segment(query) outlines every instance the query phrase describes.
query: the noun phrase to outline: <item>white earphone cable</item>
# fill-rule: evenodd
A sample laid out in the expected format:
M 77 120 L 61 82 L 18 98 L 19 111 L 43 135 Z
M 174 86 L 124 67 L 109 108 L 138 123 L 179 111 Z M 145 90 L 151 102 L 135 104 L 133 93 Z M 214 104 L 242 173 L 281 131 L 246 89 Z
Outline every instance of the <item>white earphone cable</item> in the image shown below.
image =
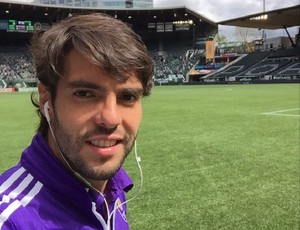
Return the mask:
M 116 207 L 114 209 L 110 214 L 111 215 L 107 218 L 110 219 L 113 214 L 118 208 L 127 203 L 137 198 L 140 194 L 142 190 L 143 180 L 143 174 L 140 162 L 141 162 L 141 160 L 139 156 L 137 154 L 137 143 L 135 140 L 134 149 L 136 162 L 138 166 L 140 174 L 140 185 L 139 190 L 136 195 L 131 198 L 121 203 Z
M 91 183 L 86 180 L 82 175 L 74 170 L 66 159 L 59 146 L 50 123 L 50 118 L 48 112 L 45 112 L 47 121 L 52 135 L 55 143 L 62 158 L 68 167 L 77 178 L 84 183 L 90 188 L 96 191 L 102 196 L 105 203 L 106 208 L 108 217 L 106 223 L 105 222 L 106 226 L 105 225 L 106 230 L 110 230 L 110 224 L 111 218 L 117 209 L 123 205 L 137 198 L 140 194 L 142 190 L 143 180 L 143 174 L 140 162 L 142 162 L 140 158 L 137 154 L 137 144 L 135 139 L 134 148 L 135 158 L 140 174 L 140 185 L 139 190 L 136 195 L 129 199 L 119 204 L 110 212 L 108 203 L 103 193 L 94 187 L 93 187 Z M 45 105 L 45 110 L 48 109 L 48 103 L 46 107 Z M 101 220 L 102 223 L 105 220 Z

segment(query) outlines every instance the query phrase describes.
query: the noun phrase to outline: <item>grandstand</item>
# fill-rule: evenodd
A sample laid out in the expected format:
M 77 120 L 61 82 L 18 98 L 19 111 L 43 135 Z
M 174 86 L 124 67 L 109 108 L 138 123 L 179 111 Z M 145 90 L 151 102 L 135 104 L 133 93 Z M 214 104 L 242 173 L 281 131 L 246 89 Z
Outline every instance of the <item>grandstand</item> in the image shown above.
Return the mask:
M 288 36 L 286 40 L 282 37 L 270 39 L 269 44 L 267 40 L 259 40 L 253 41 L 255 48 L 250 53 L 243 51 L 238 47 L 235 59 L 225 63 L 224 67 L 217 66 L 216 68 L 211 68 L 212 65 L 208 65 L 211 61 L 203 63 L 201 71 L 195 71 L 200 68 L 197 64 L 190 73 L 191 84 L 220 83 L 275 83 L 300 82 L 299 67 L 300 29 L 294 39 L 289 35 L 287 28 L 294 26 L 299 26 L 300 5 L 251 15 L 244 16 L 240 18 L 219 22 L 219 24 L 237 26 L 249 28 L 270 29 L 278 29 L 282 28 L 286 30 Z M 226 57 L 226 52 L 222 54 Z
M 247 55 L 247 56 L 232 64 L 227 64 L 228 68 L 226 68 L 222 71 L 219 73 L 217 73 L 211 77 L 217 79 L 217 81 L 230 81 L 235 76 L 244 71 L 248 69 L 252 66 L 256 64 L 258 62 L 262 60 L 269 54 L 270 54 L 270 51 L 266 51 L 264 52 L 256 52 L 250 55 Z
M 199 81 L 205 82 L 231 83 L 229 82 L 240 83 L 261 83 L 276 82 L 280 83 L 293 82 L 300 82 L 300 70 L 298 65 L 300 58 L 300 28 L 294 39 L 293 39 L 286 28 L 300 25 L 299 17 L 300 11 L 300 5 L 289 7 L 245 16 L 235 19 L 219 22 L 219 24 L 237 26 L 249 28 L 270 29 L 285 29 L 288 39 L 283 39 L 282 37 L 270 39 L 270 42 L 262 39 L 255 41 L 255 52 L 249 53 L 245 53 L 244 57 L 236 62 L 228 63 L 225 67 L 210 74 L 199 78 Z M 287 40 L 290 42 L 288 46 Z M 276 40 L 276 46 L 274 44 Z
M 0 52 L 1 64 L 5 66 L 6 71 L 0 74 L 0 79 L 11 82 L 6 85 L 14 85 L 21 80 L 26 83 L 32 82 L 33 71 L 27 60 L 29 59 L 23 56 L 28 52 L 28 48 L 32 34 L 46 30 L 53 24 L 58 21 L 78 13 L 100 12 L 108 14 L 125 22 L 141 36 L 148 48 L 156 65 L 154 78 L 162 80 L 167 79 L 173 79 L 176 81 L 183 82 L 186 74 L 196 61 L 195 57 L 191 58 L 187 58 L 186 53 L 190 50 L 196 50 L 203 49 L 203 41 L 206 37 L 213 36 L 217 33 L 218 27 L 216 23 L 205 17 L 186 7 L 164 8 L 127 9 L 113 8 L 106 9 L 84 8 L 76 7 L 72 8 L 65 6 L 37 5 L 26 3 L 9 3 L 0 1 L 0 19 Z M 18 62 L 25 60 L 29 67 L 25 72 L 10 66 L 12 59 Z M 20 47 L 24 50 L 19 53 L 19 61 L 16 55 L 12 58 L 8 48 L 17 49 Z
M 220 82 L 256 82 L 259 80 L 265 81 L 268 80 L 294 80 L 299 82 L 300 76 L 300 69 L 299 60 L 300 48 L 291 48 L 290 49 L 284 48 L 277 50 L 273 51 L 271 50 L 258 52 L 254 52 L 246 55 L 240 59 L 233 63 L 229 63 L 222 70 L 215 73 L 209 76 L 205 76 L 199 81 Z
M 251 53 L 247 53 L 239 48 L 237 53 L 226 53 L 220 54 L 218 49 L 213 59 L 206 60 L 206 43 L 214 38 L 218 30 L 218 24 L 186 7 L 152 9 L 106 9 L 84 8 L 61 6 L 38 5 L 21 3 L 9 3 L 0 1 L 0 88 L 14 88 L 35 86 L 37 81 L 34 77 L 34 72 L 29 51 L 30 39 L 33 34 L 46 30 L 55 22 L 78 13 L 102 12 L 124 21 L 130 26 L 142 37 L 152 56 L 155 65 L 154 74 L 154 83 L 159 84 L 188 84 L 225 83 L 240 83 L 249 82 L 256 83 L 268 81 L 279 82 L 299 82 L 299 37 L 295 39 L 296 45 L 292 42 L 290 47 L 278 49 L 257 50 Z M 287 16 L 280 17 L 286 10 L 282 9 L 277 12 L 280 24 Z M 235 23 L 249 23 L 244 18 L 241 22 L 238 18 Z M 300 7 L 298 6 L 287 10 L 299 11 Z M 235 20 L 223 23 L 234 24 Z

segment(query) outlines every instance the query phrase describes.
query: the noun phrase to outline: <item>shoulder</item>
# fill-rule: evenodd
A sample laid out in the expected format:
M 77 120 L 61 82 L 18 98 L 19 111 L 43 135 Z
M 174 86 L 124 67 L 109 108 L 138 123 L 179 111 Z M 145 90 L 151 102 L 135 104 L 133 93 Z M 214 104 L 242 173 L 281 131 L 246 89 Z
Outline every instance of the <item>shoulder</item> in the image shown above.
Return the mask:
M 4 226 L 11 226 L 8 228 L 13 229 L 14 224 L 12 224 L 27 218 L 30 214 L 25 207 L 31 203 L 39 192 L 41 191 L 42 185 L 40 182 L 33 178 L 33 176 L 29 173 L 22 167 L 19 164 L 3 173 L 0 177 L 0 228 L 5 230 Z

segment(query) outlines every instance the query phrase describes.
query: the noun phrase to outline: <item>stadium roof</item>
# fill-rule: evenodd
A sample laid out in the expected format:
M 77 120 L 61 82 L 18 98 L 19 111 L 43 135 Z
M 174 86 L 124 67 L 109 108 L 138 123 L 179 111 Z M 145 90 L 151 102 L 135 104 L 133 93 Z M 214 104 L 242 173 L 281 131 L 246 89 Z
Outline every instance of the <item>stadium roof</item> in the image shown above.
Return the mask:
M 269 11 L 253 14 L 238 18 L 219 22 L 216 23 L 222 25 L 235 26 L 252 28 L 267 29 L 279 29 L 291 27 L 300 25 L 300 4 L 295 6 Z
M 35 4 L 19 2 L 9 2 L 0 0 L 0 19 L 15 19 L 24 20 L 41 21 L 41 20 L 54 22 L 62 19 L 68 16 L 69 14 L 91 12 L 100 12 L 115 16 L 124 21 L 128 21 L 128 17 L 130 16 L 131 20 L 138 20 L 158 22 L 179 21 L 191 20 L 191 19 L 195 22 L 203 21 L 213 25 L 217 25 L 215 22 L 200 14 L 184 6 L 175 7 L 171 8 L 127 8 L 123 9 L 121 8 L 111 8 L 103 9 L 105 8 L 83 7 L 73 7 L 61 5 Z

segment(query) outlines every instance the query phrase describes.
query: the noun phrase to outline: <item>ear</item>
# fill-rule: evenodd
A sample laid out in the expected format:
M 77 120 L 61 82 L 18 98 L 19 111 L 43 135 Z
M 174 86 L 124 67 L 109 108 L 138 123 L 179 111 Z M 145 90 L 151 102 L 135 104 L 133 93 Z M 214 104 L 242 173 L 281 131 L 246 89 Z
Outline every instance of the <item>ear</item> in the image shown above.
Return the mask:
M 44 113 L 43 110 L 44 112 L 44 106 L 47 101 L 49 101 L 49 104 L 51 104 L 50 101 L 51 100 L 50 93 L 47 88 L 46 86 L 39 82 L 38 84 L 39 100 L 39 107 L 41 112 Z

